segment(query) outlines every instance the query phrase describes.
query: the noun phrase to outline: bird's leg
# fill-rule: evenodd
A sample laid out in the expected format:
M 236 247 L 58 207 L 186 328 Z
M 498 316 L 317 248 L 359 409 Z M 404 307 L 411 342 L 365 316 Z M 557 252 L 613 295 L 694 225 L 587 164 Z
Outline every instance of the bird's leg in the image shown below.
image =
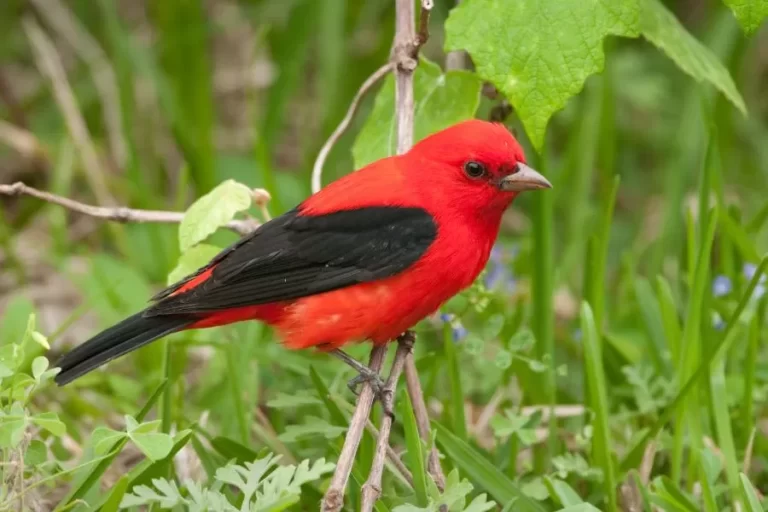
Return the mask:
M 384 383 L 377 372 L 366 366 L 338 348 L 328 352 L 343 361 L 359 373 L 359 374 L 348 382 L 348 387 L 353 393 L 357 394 L 357 386 L 367 382 L 371 385 L 377 397 L 381 398 L 382 392 L 384 388 Z

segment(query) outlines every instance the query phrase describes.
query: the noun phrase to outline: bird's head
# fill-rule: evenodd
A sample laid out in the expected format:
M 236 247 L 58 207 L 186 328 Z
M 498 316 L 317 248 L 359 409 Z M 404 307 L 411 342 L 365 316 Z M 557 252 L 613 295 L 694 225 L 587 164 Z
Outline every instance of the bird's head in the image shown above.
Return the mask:
M 503 125 L 479 120 L 470 120 L 459 123 L 425 138 L 414 146 L 408 154 L 418 169 L 419 161 L 423 166 L 417 171 L 419 180 L 424 180 L 426 185 L 422 190 L 428 189 L 433 197 L 441 202 L 447 201 L 472 213 L 481 213 L 485 211 L 502 212 L 521 191 L 551 188 L 550 182 L 539 173 L 526 165 L 524 153 L 516 139 Z

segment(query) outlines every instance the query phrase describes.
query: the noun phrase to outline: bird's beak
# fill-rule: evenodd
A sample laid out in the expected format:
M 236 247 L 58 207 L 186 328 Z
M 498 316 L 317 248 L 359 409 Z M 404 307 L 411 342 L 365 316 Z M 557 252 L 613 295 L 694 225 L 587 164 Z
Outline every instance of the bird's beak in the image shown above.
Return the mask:
M 499 183 L 499 188 L 504 191 L 513 191 L 518 192 L 522 191 L 553 188 L 551 183 L 542 175 L 533 169 L 522 163 L 517 163 L 518 171 L 505 177 Z

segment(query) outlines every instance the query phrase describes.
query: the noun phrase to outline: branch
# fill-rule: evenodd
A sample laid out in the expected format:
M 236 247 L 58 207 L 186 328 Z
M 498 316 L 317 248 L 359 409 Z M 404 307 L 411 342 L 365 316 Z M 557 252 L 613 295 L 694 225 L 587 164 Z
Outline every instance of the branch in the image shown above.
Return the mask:
M 123 223 L 180 223 L 184 216 L 183 212 L 132 209 L 124 207 L 103 207 L 90 205 L 30 187 L 21 182 L 10 185 L 0 184 L 0 195 L 9 196 L 31 196 L 53 204 L 61 206 L 69 210 L 95 218 Z M 254 219 L 234 220 L 226 224 L 227 228 L 241 235 L 249 233 L 258 227 L 260 223 Z
M 384 414 L 382 419 L 371 469 L 368 479 L 362 488 L 362 495 L 361 512 L 372 512 L 375 502 L 381 494 L 381 483 L 385 459 L 389 445 L 389 438 L 394 417 L 390 414 Z M 398 380 L 403 370 L 406 359 L 412 352 L 415 339 L 413 331 L 407 331 L 398 340 L 398 347 L 388 380 L 383 391 L 382 406 L 385 411 L 392 409 Z
M 344 493 L 358 448 L 375 398 L 375 392 L 369 383 L 365 383 L 358 398 L 354 414 L 351 419 L 350 424 L 335 471 L 321 506 L 322 512 L 335 512 L 341 510 L 344 500 Z M 381 370 L 387 351 L 387 345 L 380 345 L 373 348 L 370 359 L 369 367 L 377 373 Z
M 313 193 L 318 192 L 322 186 L 322 177 L 323 167 L 329 153 L 341 137 L 348 129 L 355 114 L 359 107 L 361 101 L 374 85 L 388 74 L 393 69 L 393 63 L 389 62 L 379 68 L 370 76 L 366 80 L 361 86 L 357 92 L 350 105 L 345 116 L 340 123 L 321 148 L 319 152 L 313 167 L 311 183 Z

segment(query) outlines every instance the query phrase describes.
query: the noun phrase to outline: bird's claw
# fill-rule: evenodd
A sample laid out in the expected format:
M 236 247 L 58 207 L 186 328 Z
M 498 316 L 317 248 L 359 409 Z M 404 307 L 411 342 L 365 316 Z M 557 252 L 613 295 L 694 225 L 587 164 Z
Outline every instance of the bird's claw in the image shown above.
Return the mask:
M 379 400 L 382 405 L 383 412 L 391 418 L 394 423 L 395 417 L 393 410 L 393 402 L 394 390 L 388 387 L 378 374 L 371 370 L 366 371 L 362 371 L 347 383 L 348 387 L 355 395 L 359 394 L 357 388 L 363 384 L 368 383 L 373 390 L 375 398 Z

